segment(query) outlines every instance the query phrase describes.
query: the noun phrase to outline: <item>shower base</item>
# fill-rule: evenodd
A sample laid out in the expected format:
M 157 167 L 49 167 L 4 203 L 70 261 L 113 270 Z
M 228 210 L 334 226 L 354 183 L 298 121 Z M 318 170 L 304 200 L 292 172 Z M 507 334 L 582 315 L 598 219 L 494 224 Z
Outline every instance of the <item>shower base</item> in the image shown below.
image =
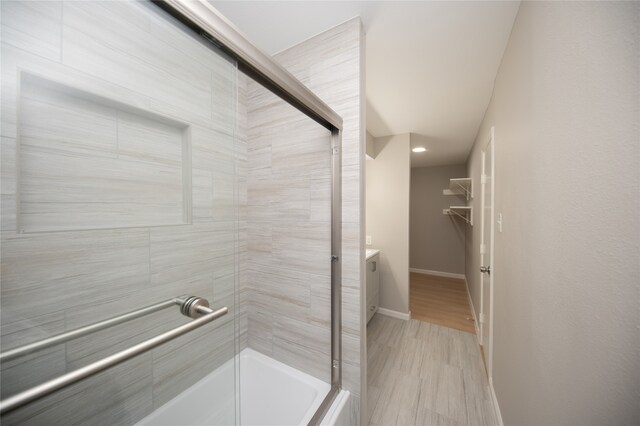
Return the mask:
M 330 389 L 329 384 L 251 349 L 247 348 L 240 352 L 239 370 L 233 358 L 139 422 L 136 426 L 215 425 L 268 426 L 307 425 L 315 412 Z M 349 424 L 348 406 L 349 392 L 343 390 L 337 397 L 322 423 L 324 425 Z M 230 391 L 234 386 L 236 373 L 240 375 L 239 399 Z M 235 404 L 239 400 L 240 408 Z M 239 414 L 239 421 L 235 421 Z

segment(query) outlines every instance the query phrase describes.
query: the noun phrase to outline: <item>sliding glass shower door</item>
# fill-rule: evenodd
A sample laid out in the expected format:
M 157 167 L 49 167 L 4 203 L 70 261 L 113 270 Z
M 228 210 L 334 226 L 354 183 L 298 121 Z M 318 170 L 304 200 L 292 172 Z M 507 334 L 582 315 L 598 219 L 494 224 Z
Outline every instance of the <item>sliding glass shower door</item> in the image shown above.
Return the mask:
M 2 36 L 1 40 L 0 325 L 0 422 L 4 425 L 261 425 L 318 424 L 341 387 L 341 242 L 340 117 L 293 77 L 253 47 L 213 42 L 216 23 L 243 41 L 204 1 L 20 1 L 1 1 Z
M 2 1 L 1 200 L 1 395 L 3 403 L 29 389 L 74 372 L 160 336 L 167 336 L 167 342 L 60 390 L 3 408 L 2 424 L 155 424 L 165 421 L 147 416 L 209 375 L 216 374 L 207 395 L 219 395 L 215 400 L 192 406 L 186 419 L 168 419 L 179 424 L 234 424 L 238 422 L 238 351 L 237 290 L 239 275 L 239 170 L 246 161 L 246 145 L 237 141 L 237 69 L 234 61 L 150 2 Z M 180 336 L 170 340 L 165 333 L 180 329 Z

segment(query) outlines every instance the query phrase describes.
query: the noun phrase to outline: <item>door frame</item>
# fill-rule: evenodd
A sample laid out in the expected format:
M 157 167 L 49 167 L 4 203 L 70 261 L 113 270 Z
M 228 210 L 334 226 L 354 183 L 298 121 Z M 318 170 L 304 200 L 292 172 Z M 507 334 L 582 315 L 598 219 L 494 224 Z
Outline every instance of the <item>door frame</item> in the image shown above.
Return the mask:
M 490 273 L 488 274 L 489 292 L 489 313 L 484 312 L 484 289 L 485 281 L 483 272 L 479 272 L 480 280 L 480 316 L 481 320 L 479 329 L 480 333 L 479 340 L 485 351 L 487 372 L 487 375 L 491 381 L 492 375 L 493 356 L 494 296 L 494 262 L 495 220 L 495 128 L 493 125 L 490 130 L 490 137 L 488 141 L 481 150 L 481 223 L 480 262 L 481 266 L 490 266 Z M 491 212 L 489 218 L 485 217 L 486 189 L 486 178 L 487 174 L 490 178 L 489 182 L 491 189 Z M 486 169 L 486 147 L 491 145 L 490 157 L 491 163 L 491 169 L 488 175 Z M 488 218 L 490 227 L 489 243 L 487 248 L 485 241 L 485 222 Z M 489 320 L 488 342 L 484 342 L 484 329 L 485 328 L 487 315 Z M 484 264 L 485 253 L 488 249 L 490 260 L 488 265 Z

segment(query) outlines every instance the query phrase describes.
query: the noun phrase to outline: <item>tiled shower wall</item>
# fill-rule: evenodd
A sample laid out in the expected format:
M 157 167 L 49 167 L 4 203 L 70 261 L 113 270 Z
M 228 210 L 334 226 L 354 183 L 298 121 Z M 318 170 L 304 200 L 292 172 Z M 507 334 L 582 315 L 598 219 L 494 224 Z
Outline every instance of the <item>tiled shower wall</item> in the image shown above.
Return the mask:
M 119 2 L 2 2 L 2 346 L 6 349 L 180 294 L 191 293 L 208 297 L 215 306 L 233 305 L 233 287 L 239 279 L 242 347 L 248 345 L 328 381 L 330 374 L 330 277 L 329 214 L 330 181 L 327 131 L 243 76 L 201 42 L 167 22 L 152 5 Z M 359 20 L 353 20 L 280 54 L 277 59 L 344 117 L 343 161 L 343 385 L 353 392 L 355 417 L 361 392 L 362 345 L 361 298 L 363 272 L 360 174 L 363 161 L 363 35 Z M 126 424 L 135 422 L 234 355 L 232 313 L 227 318 L 9 415 L 2 423 L 41 424 Z M 117 351 L 188 320 L 172 312 L 162 312 L 2 365 L 2 397 Z M 131 185 L 119 186 L 124 172 Z
M 353 393 L 353 423 L 359 422 L 360 399 L 366 391 L 366 375 L 363 309 L 361 304 L 364 278 L 363 181 L 361 177 L 364 170 L 364 109 L 365 103 L 364 80 L 364 34 L 360 19 L 353 19 L 276 55 L 275 59 L 314 92 L 344 119 L 342 146 L 342 204 L 343 236 L 342 254 L 343 386 Z M 267 313 L 278 312 L 285 303 L 290 309 L 299 309 L 291 315 L 298 320 L 281 325 L 295 328 L 286 332 L 289 340 L 297 339 L 298 345 L 282 351 L 288 356 L 285 361 L 322 378 L 321 363 L 328 362 L 327 349 L 317 345 L 327 339 L 328 327 L 319 327 L 327 317 L 318 322 L 313 316 L 314 305 L 323 316 L 328 314 L 326 295 L 327 276 L 317 269 L 330 253 L 319 250 L 306 250 L 313 241 L 320 241 L 325 248 L 327 235 L 314 227 L 306 225 L 291 229 L 297 237 L 286 240 L 288 252 L 297 259 L 312 259 L 315 263 L 299 268 L 312 274 L 296 273 L 294 282 L 286 276 L 273 281 L 273 285 L 261 289 L 259 306 L 249 304 L 248 346 L 277 355 L 278 327 Z M 258 133 L 273 127 L 277 120 L 269 120 L 268 114 L 260 120 L 251 120 L 252 114 L 261 115 L 255 100 L 265 94 L 248 91 L 249 119 L 248 157 L 249 167 L 248 211 L 260 206 L 252 206 L 252 199 L 261 200 L 260 180 L 252 181 L 253 168 L 268 164 L 268 152 L 255 145 L 257 139 L 266 140 Z M 248 237 L 249 264 L 261 274 L 283 275 L 281 270 L 260 270 L 267 242 L 276 241 L 270 229 L 249 220 Z M 288 205 L 283 207 L 294 217 L 305 212 L 307 207 L 313 207 L 294 198 L 286 198 Z M 260 282 L 250 273 L 246 300 L 255 300 Z M 313 286 L 304 288 L 304 282 L 316 282 L 322 294 L 313 294 Z M 294 179 L 289 190 L 291 194 L 305 194 L 296 190 L 296 186 L 304 185 Z M 300 162 L 294 152 L 290 152 L 291 162 Z M 302 173 L 306 164 L 300 163 Z M 307 306 L 308 312 L 304 311 L 301 307 Z
M 243 85 L 236 87 L 237 68 L 169 19 L 153 4 L 126 2 L 26 2 L 2 1 L 1 218 L 2 239 L 1 332 L 3 350 L 186 293 L 208 297 L 214 307 L 229 305 L 233 312 L 209 325 L 136 358 L 3 417 L 2 424 L 132 424 L 232 357 L 235 351 L 234 295 L 242 249 L 246 251 L 246 212 L 242 205 L 246 200 L 246 152 L 242 122 L 236 123 L 236 97 L 247 94 Z M 189 320 L 170 309 L 2 364 L 2 398 L 113 353 Z
M 248 346 L 330 384 L 331 377 L 331 132 L 252 80 L 248 86 L 247 99 L 247 132 L 248 168 L 247 197 L 248 247 L 246 308 L 248 320 Z

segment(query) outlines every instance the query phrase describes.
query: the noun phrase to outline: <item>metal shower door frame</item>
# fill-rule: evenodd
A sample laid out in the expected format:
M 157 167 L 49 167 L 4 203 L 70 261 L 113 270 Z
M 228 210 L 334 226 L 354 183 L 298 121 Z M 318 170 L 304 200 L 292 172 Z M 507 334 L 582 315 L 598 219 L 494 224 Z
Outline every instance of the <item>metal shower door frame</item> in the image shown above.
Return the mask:
M 243 34 L 228 20 L 205 0 L 152 0 L 156 4 L 196 32 L 215 44 L 220 49 L 237 61 L 238 69 L 252 78 L 329 130 L 332 135 L 331 150 L 332 188 L 331 207 L 332 211 L 331 226 L 331 258 L 327 259 L 331 264 L 331 389 L 308 424 L 317 425 L 321 421 L 341 389 L 342 383 L 341 318 L 342 302 L 341 268 L 342 262 L 341 254 L 342 236 L 341 153 L 343 120 L 340 116 L 289 72 L 245 38 Z

